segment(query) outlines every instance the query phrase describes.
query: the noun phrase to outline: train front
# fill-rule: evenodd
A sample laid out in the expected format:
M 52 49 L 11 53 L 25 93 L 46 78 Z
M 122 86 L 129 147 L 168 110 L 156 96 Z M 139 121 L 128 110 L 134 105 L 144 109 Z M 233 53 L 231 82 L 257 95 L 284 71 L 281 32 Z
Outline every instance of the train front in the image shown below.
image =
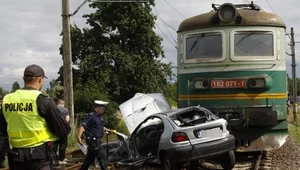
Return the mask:
M 185 20 L 180 24 L 178 32 L 178 107 L 184 107 L 198 105 L 209 109 L 218 116 L 227 120 L 229 127 L 237 140 L 236 142 L 238 150 L 243 151 L 247 151 L 268 150 L 277 149 L 284 144 L 288 134 L 287 123 L 287 106 L 286 102 L 287 96 L 286 64 L 285 51 L 285 25 L 281 18 L 274 14 L 265 12 L 257 5 L 253 4 L 243 4 L 235 5 L 227 3 L 222 5 L 213 5 L 213 11 L 198 15 Z

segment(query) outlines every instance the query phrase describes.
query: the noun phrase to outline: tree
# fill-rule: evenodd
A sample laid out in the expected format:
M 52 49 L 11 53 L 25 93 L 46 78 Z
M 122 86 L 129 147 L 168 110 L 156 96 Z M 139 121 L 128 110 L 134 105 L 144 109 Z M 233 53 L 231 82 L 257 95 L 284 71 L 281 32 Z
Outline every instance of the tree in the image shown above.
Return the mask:
M 12 84 L 12 88 L 11 92 L 15 92 L 16 90 L 20 89 L 20 86 L 17 81 Z
M 2 88 L 4 87 L 0 87 L 0 96 L 3 97 L 7 94 L 10 92 L 4 89 Z
M 154 33 L 155 16 L 151 14 L 152 5 L 154 7 L 154 0 L 142 3 L 105 3 L 103 2 L 99 3 L 95 2 L 89 5 L 97 11 L 84 16 L 91 28 L 80 29 L 76 26 L 71 28 L 72 51 L 72 61 L 74 66 L 73 73 L 74 88 L 81 87 L 87 87 L 89 80 L 94 80 L 98 85 L 102 87 L 103 92 L 107 92 L 110 100 L 117 102 L 119 104 L 134 96 L 138 92 L 146 93 L 155 92 L 163 92 L 167 84 L 166 78 L 171 75 L 171 64 L 164 64 L 160 59 L 164 57 L 161 44 L 162 39 Z M 63 81 L 62 69 L 61 68 L 59 80 Z
M 63 93 L 63 91 L 64 87 L 59 84 L 60 83 L 55 80 L 52 80 L 50 83 L 50 88 L 51 89 L 47 88 L 47 91 L 46 91 L 48 95 L 54 99 L 62 99 L 64 98 Z
M 165 97 L 166 95 L 167 100 L 172 107 L 177 107 L 177 83 L 178 85 L 177 81 L 173 83 L 169 83 L 167 86 L 166 90 L 164 91 Z
M 288 89 L 289 94 L 291 94 L 292 96 L 293 92 L 293 85 L 292 80 L 287 73 L 287 77 Z M 299 96 L 300 94 L 300 79 L 298 78 L 296 78 L 297 90 L 297 96 Z

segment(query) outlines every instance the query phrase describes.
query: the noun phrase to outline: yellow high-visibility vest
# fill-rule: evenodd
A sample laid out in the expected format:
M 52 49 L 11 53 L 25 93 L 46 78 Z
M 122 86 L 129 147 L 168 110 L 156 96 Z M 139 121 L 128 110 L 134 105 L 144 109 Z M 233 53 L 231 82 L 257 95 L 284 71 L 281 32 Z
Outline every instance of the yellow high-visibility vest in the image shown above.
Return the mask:
M 14 147 L 19 148 L 27 148 L 32 147 L 39 146 L 48 141 L 54 141 L 58 139 L 55 135 L 52 134 L 47 126 L 45 119 L 38 114 L 37 103 L 36 104 L 37 97 L 42 93 L 37 90 L 30 90 L 20 89 L 15 92 L 7 95 L 3 98 L 3 106 L 2 110 L 7 123 L 7 128 L 9 140 L 10 144 Z

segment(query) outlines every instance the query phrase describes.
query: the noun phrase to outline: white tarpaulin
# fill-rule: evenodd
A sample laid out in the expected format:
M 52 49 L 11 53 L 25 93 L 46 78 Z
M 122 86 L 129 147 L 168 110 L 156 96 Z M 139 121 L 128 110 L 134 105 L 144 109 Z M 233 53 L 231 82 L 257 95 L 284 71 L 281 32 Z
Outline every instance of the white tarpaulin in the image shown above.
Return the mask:
M 151 94 L 136 93 L 134 97 L 121 104 L 119 107 L 123 118 L 130 133 L 131 134 L 134 130 L 144 119 L 150 115 L 171 109 L 171 108 L 169 104 L 162 93 L 149 93 Z

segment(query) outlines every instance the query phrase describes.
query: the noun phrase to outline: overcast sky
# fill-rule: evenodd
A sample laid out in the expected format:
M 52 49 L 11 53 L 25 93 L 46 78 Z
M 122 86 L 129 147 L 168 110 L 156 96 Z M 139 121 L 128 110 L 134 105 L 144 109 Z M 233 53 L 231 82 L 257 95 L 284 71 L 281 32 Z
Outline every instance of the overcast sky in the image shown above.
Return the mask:
M 16 81 L 23 87 L 22 75 L 25 67 L 31 64 L 37 64 L 43 67 L 48 77 L 45 83 L 44 89 L 49 87 L 49 83 L 52 79 L 56 79 L 58 76 L 57 72 L 62 65 L 62 58 L 59 53 L 59 48 L 62 42 L 62 38 L 60 35 L 62 29 L 61 8 L 61 0 L 1 0 L 0 13 L 0 56 L 1 60 L 0 65 L 0 86 L 7 90 L 11 90 L 12 84 Z M 185 19 L 211 10 L 211 3 L 222 4 L 230 1 L 218 0 L 213 1 L 209 0 L 156 0 L 156 5 L 152 12 L 159 17 L 156 22 L 156 27 L 155 31 L 164 39 L 163 44 L 163 49 L 165 52 L 167 62 L 171 61 L 176 65 L 176 57 L 175 40 L 177 39 L 176 32 L 180 23 Z M 300 4 L 299 0 L 258 0 L 253 2 L 259 5 L 266 11 L 277 14 L 282 17 L 286 24 L 287 28 L 286 32 L 290 34 L 290 28 L 294 26 L 295 37 L 295 41 L 300 41 L 300 23 L 298 18 L 300 14 L 299 8 Z M 75 24 L 82 28 L 87 26 L 86 21 L 81 15 L 93 12 L 86 3 L 76 15 L 71 17 L 71 24 Z M 74 12 L 84 0 L 70 0 L 70 13 Z M 296 45 L 296 60 L 298 66 L 300 62 L 299 57 L 300 53 L 300 43 Z M 241 0 L 231 0 L 230 3 L 244 3 L 249 1 Z M 290 56 L 289 58 L 287 71 L 291 78 Z M 286 35 L 287 45 L 290 39 Z M 299 73 L 297 68 L 297 77 L 300 77 Z M 288 44 L 286 49 L 290 52 Z

